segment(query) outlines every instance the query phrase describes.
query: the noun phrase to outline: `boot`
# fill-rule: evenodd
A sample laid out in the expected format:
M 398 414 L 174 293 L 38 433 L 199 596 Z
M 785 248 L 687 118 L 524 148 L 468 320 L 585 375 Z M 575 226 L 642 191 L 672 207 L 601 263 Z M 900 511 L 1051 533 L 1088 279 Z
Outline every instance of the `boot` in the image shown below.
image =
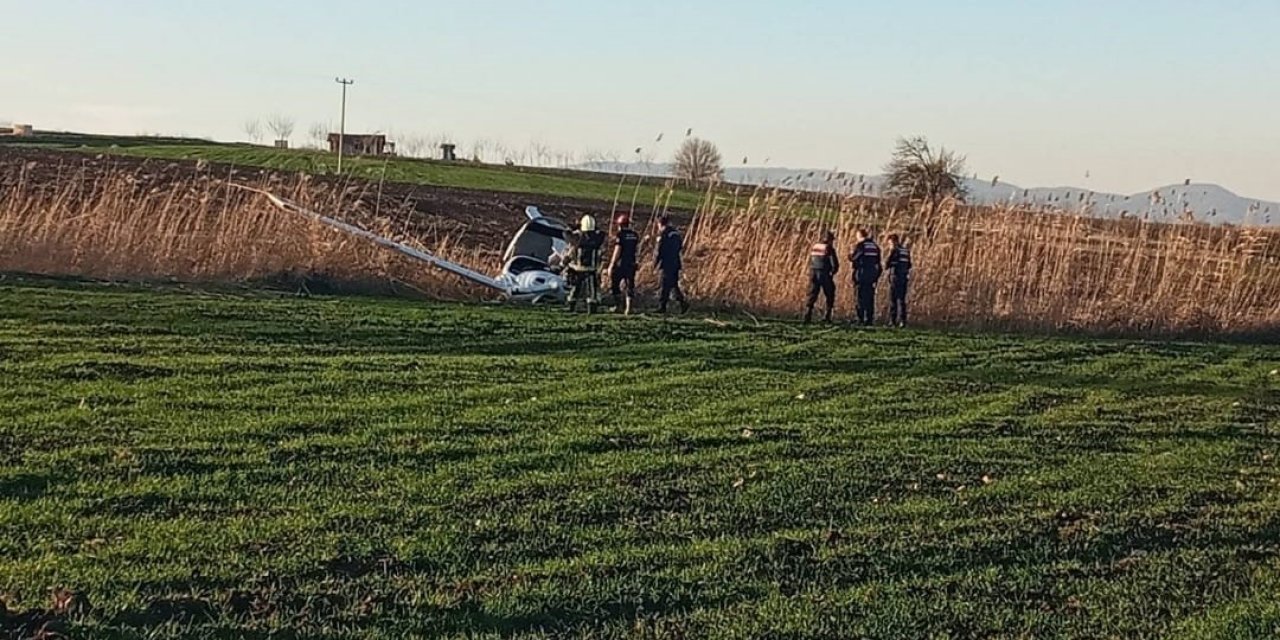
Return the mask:
M 809 307 L 806 311 L 803 322 L 807 325 L 811 323 L 813 314 L 813 308 Z
M 833 320 L 833 309 L 829 307 L 825 310 L 824 318 L 824 322 L 830 324 Z
M 632 307 L 632 297 L 628 296 L 625 299 L 625 305 L 623 311 L 624 315 L 628 316 L 631 315 Z

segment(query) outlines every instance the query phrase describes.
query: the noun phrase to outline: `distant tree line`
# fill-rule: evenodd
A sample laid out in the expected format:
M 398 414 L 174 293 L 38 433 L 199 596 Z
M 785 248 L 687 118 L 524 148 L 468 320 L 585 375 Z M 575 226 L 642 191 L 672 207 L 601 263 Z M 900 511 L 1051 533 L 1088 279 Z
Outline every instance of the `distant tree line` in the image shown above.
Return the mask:
M 949 200 L 964 202 L 968 194 L 964 181 L 966 157 L 944 147 L 934 148 L 924 136 L 898 138 L 892 157 L 884 169 L 886 176 L 885 195 L 922 204 L 935 213 Z M 691 128 L 673 157 L 673 172 L 676 179 L 691 185 L 709 185 L 724 180 L 724 165 L 722 155 L 714 143 L 692 135 Z M 528 150 L 518 151 L 491 140 L 480 139 L 471 145 L 471 157 L 474 162 L 502 162 L 509 165 L 521 164 L 571 166 L 577 157 L 573 154 L 556 154 L 545 144 L 533 143 Z M 413 158 L 432 154 L 440 145 L 453 140 L 452 136 L 444 135 L 431 138 L 419 135 L 393 136 L 399 153 Z M 295 119 L 277 112 L 265 118 L 265 128 L 279 141 L 289 141 L 295 130 Z M 309 141 L 314 148 L 324 148 L 334 127 L 325 123 L 313 123 L 308 130 Z M 264 136 L 264 122 L 256 117 L 244 120 L 242 130 L 251 142 L 260 145 Z M 588 153 L 587 160 L 597 156 L 601 160 L 609 156 Z

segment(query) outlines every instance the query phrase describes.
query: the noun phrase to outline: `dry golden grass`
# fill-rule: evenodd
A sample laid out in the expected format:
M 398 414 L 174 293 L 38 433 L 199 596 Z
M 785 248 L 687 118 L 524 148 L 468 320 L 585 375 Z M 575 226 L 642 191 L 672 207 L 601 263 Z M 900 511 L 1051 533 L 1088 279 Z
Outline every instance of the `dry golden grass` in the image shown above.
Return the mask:
M 924 325 L 1134 334 L 1263 334 L 1280 332 L 1280 232 L 1261 229 L 1159 224 L 1135 220 L 1108 221 L 1024 211 L 946 207 L 939 215 L 886 201 L 834 195 L 817 197 L 778 190 L 745 190 L 733 195 L 711 191 L 689 225 L 685 290 L 709 308 L 785 316 L 799 314 L 805 293 L 807 249 L 822 230 L 833 228 L 846 255 L 857 227 L 903 234 L 912 246 L 917 264 L 912 293 L 912 320 Z M 280 212 L 260 196 L 231 187 L 224 178 L 207 171 L 158 180 L 134 170 L 64 172 L 54 181 L 31 178 L 21 169 L 0 183 L 0 271 L 115 279 L 224 282 L 323 283 L 336 290 L 386 292 L 406 288 L 437 299 L 470 299 L 490 295 L 449 276 L 318 224 Z M 372 209 L 354 190 L 314 184 L 307 178 L 263 174 L 252 186 L 285 196 L 307 207 L 407 241 L 486 272 L 496 271 L 498 246 L 465 246 L 454 237 L 409 223 L 411 207 Z M 853 301 L 846 271 L 841 278 L 840 315 L 852 316 Z M 639 222 L 652 235 L 661 200 Z M 645 268 L 640 285 L 653 292 L 657 277 Z
M 742 306 L 770 314 L 799 314 L 806 283 L 805 255 L 824 229 L 834 230 L 845 258 L 859 227 L 870 228 L 879 238 L 899 232 L 911 245 L 916 265 L 911 296 L 913 321 L 928 325 L 1138 334 L 1254 334 L 1280 331 L 1280 233 L 1269 229 L 1160 224 L 1137 220 L 1107 220 L 1023 210 L 962 207 L 953 203 L 934 216 L 923 209 L 888 201 L 832 195 L 807 198 L 790 192 L 756 192 L 735 202 L 710 202 L 699 212 L 690 231 L 695 257 L 687 288 L 701 299 Z M 843 272 L 840 304 L 846 315 L 852 315 L 853 293 L 847 269 Z
M 80 171 L 61 174 L 55 186 L 21 175 L 0 189 L 0 232 L 7 240 L 0 248 L 0 271 L 108 279 L 246 283 L 263 282 L 346 291 L 394 291 L 403 286 L 433 298 L 461 298 L 480 294 L 471 286 L 359 239 L 348 237 L 320 224 L 279 211 L 259 195 L 236 188 L 215 173 L 184 174 L 172 179 L 135 171 Z M 391 238 L 404 234 L 392 221 L 405 219 L 405 210 L 373 212 L 353 189 L 336 190 L 310 184 L 306 176 L 287 178 L 268 174 L 249 186 L 284 195 L 318 211 L 346 213 L 346 218 Z M 485 263 L 496 261 L 491 251 L 461 247 L 448 235 L 432 236 L 419 229 L 417 240 L 448 259 Z

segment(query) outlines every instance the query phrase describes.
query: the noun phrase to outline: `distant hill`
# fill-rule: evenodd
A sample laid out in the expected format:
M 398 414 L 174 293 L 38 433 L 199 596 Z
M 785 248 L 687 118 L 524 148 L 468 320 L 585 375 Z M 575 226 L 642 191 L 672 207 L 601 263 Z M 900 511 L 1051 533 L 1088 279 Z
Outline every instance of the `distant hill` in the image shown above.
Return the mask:
M 1244 198 L 1216 184 L 1187 184 L 1166 186 L 1134 194 L 1118 194 L 1092 191 L 1078 187 L 1026 188 L 1008 183 L 970 179 L 965 181 L 970 193 L 970 201 L 977 204 L 1006 204 L 1040 206 L 1053 210 L 1103 217 L 1134 216 L 1159 221 L 1196 221 L 1254 226 L 1280 225 L 1280 203 Z M 884 175 L 863 175 L 825 170 L 802 170 L 786 168 L 737 167 L 725 169 L 726 181 L 737 184 L 774 186 L 808 191 L 837 192 L 875 196 L 881 195 L 886 181 Z M 582 165 L 584 170 L 652 176 L 672 176 L 672 165 L 659 163 L 622 163 L 601 162 Z

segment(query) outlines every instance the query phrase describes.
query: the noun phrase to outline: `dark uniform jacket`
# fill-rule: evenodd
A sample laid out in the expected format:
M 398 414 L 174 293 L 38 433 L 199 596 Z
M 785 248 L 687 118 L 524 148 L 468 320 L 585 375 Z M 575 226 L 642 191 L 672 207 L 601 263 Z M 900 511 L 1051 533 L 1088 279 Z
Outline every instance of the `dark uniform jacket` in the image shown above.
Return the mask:
M 858 243 L 851 254 L 851 260 L 853 264 L 855 281 L 859 283 L 873 283 L 879 280 L 882 273 L 881 256 L 881 249 L 875 241 L 869 238 Z
M 606 242 L 606 235 L 600 231 L 572 232 L 567 239 L 571 245 L 571 264 L 576 268 L 586 270 L 595 270 L 601 266 L 601 252 Z
M 811 271 L 833 276 L 838 273 L 840 264 L 837 255 L 837 251 L 832 243 L 820 242 L 813 245 L 810 253 L 809 264 Z
M 638 251 L 640 239 L 639 235 L 633 230 L 629 228 L 625 228 L 618 231 L 614 244 L 620 249 L 618 258 L 618 262 L 615 268 L 623 272 L 634 272 L 637 263 Z
M 885 265 L 890 273 L 891 279 L 895 281 L 904 281 L 908 280 L 912 265 L 910 249 L 900 245 L 891 250 Z
M 682 258 L 683 238 L 679 231 L 673 226 L 668 226 L 662 230 L 655 258 L 655 266 L 666 272 L 676 272 L 682 268 Z

